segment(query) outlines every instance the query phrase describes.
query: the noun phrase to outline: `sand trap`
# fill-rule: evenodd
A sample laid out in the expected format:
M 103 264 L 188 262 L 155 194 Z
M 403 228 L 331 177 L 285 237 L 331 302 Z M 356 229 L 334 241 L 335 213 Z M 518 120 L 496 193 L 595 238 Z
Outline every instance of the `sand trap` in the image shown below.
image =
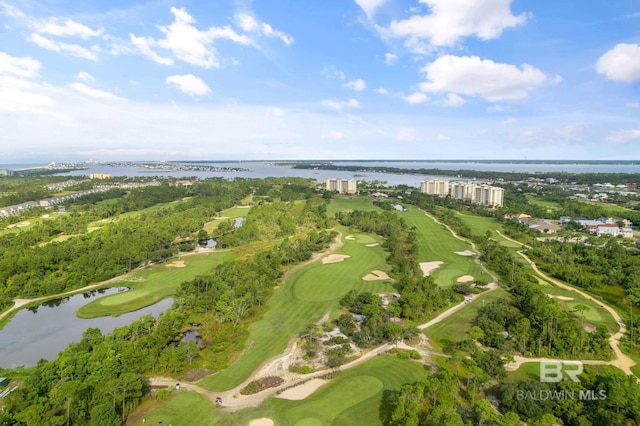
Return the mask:
M 567 301 L 574 300 L 574 298 L 565 296 L 553 295 L 549 295 L 549 297 L 554 298 L 560 300 Z
M 379 245 L 379 243 L 373 243 L 369 244 L 366 244 L 366 247 L 374 247 Z
M 247 209 L 253 207 L 250 205 L 244 205 L 240 206 L 237 206 L 237 208 Z M 273 423 L 274 422 L 270 423 L 273 424 Z
M 320 379 L 316 378 L 308 381 L 300 385 L 287 389 L 276 397 L 289 400 L 302 400 L 308 397 L 320 387 L 324 384 L 328 382 L 328 380 Z
M 348 255 L 332 254 L 328 256 L 327 256 L 322 259 L 322 263 L 325 264 L 341 262 L 345 259 L 350 258 L 350 256 Z
M 429 276 L 431 271 L 432 271 L 438 268 L 443 262 L 441 261 L 432 261 L 430 262 L 420 262 L 420 267 L 423 272 L 424 276 Z
M 353 235 L 349 235 L 345 237 L 345 239 L 350 240 L 355 240 L 355 237 Z
M 25 221 L 24 222 L 16 223 L 17 224 L 8 225 L 7 228 L 24 227 L 31 225 L 31 222 Z
M 41 216 L 41 218 L 46 218 L 44 219 L 49 218 L 50 218 L 50 215 L 48 214 L 44 214 L 46 215 Z
M 182 268 L 186 267 L 186 265 L 184 261 L 180 260 L 181 261 L 174 261 L 170 263 L 165 265 L 166 267 L 173 268 Z
M 254 419 L 249 422 L 249 426 L 273 426 L 274 424 L 273 420 L 269 418 L 261 418 L 257 419 Z
M 386 272 L 378 270 L 373 270 L 373 271 L 362 278 L 363 280 L 368 281 L 383 280 L 390 279 L 389 275 Z
M 459 277 L 457 280 L 458 283 L 466 283 L 474 281 L 474 277 L 469 275 L 466 275 Z
M 463 256 L 474 256 L 476 253 L 470 250 L 464 250 L 466 251 L 458 252 L 453 252 L 456 254 Z

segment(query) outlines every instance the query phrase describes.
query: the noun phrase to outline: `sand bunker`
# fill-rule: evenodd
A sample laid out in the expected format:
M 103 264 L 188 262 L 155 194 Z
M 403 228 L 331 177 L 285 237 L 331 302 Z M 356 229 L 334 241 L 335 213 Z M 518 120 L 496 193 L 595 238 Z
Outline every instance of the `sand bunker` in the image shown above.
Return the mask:
M 31 222 L 26 221 L 18 223 L 9 225 L 8 224 L 7 228 L 24 227 L 31 225 Z
M 420 262 L 420 267 L 423 272 L 424 276 L 429 276 L 431 271 L 432 271 L 438 268 L 443 262 L 441 261 L 432 261 L 430 262 Z
M 50 218 L 50 215 L 48 214 L 44 214 L 46 215 L 42 215 L 41 218 Z
M 378 270 L 373 270 L 373 271 L 362 278 L 363 280 L 368 281 L 383 280 L 390 279 L 389 275 L 386 272 Z
M 560 300 L 567 301 L 574 300 L 574 298 L 565 296 L 553 295 L 549 295 L 549 297 L 554 298 Z
M 463 256 L 474 256 L 476 253 L 470 250 L 464 250 L 466 251 L 458 252 L 453 252 L 456 254 Z
M 466 283 L 474 281 L 474 277 L 469 275 L 466 275 L 459 277 L 457 280 L 458 283 Z
M 325 264 L 341 262 L 345 259 L 351 257 L 348 255 L 332 254 L 328 256 L 327 256 L 322 259 L 322 263 Z
M 272 426 L 274 425 L 274 421 L 269 418 L 258 418 L 260 419 L 255 419 L 250 421 L 248 426 Z
M 350 240 L 355 240 L 355 237 L 353 235 L 349 235 L 345 237 L 345 239 Z
M 373 243 L 369 244 L 366 244 L 366 247 L 374 247 L 379 245 L 379 243 Z
M 289 400 L 302 400 L 308 397 L 320 387 L 329 381 L 322 379 L 316 378 L 308 381 L 300 385 L 287 389 L 276 397 Z
M 250 205 L 240 205 L 242 206 L 237 206 L 237 208 L 247 209 L 253 207 Z
M 186 265 L 184 261 L 180 260 L 181 261 L 174 261 L 170 263 L 165 265 L 166 267 L 173 268 L 182 268 L 186 267 Z

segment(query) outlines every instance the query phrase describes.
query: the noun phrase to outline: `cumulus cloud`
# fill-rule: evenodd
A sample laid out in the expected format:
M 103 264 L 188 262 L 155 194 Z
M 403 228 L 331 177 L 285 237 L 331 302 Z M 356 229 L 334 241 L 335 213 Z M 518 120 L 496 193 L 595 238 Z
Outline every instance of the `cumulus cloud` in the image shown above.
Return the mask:
M 603 75 L 608 79 L 619 82 L 628 83 L 635 83 L 640 82 L 640 45 L 634 44 L 620 43 L 600 57 L 597 62 L 596 67 L 597 72 Z
M 77 44 L 72 44 L 51 40 L 36 33 L 32 33 L 27 40 L 45 49 L 66 55 L 73 56 L 90 60 L 97 61 L 98 57 L 94 51 L 86 48 Z
M 347 78 L 346 77 L 345 73 L 339 70 L 335 67 L 335 66 L 331 65 L 330 66 L 326 66 L 322 69 L 321 73 L 326 79 L 336 78 L 340 80 L 344 80 Z
M 19 77 L 31 77 L 36 76 L 41 67 L 40 62 L 30 57 L 14 57 L 4 52 L 0 51 L 0 75 L 4 75 L 8 74 Z
M 38 21 L 33 24 L 33 26 L 36 32 L 56 36 L 76 36 L 86 40 L 91 37 L 96 37 L 102 35 L 103 31 L 101 29 L 97 30 L 94 30 L 87 26 L 69 19 L 62 21 L 59 19 L 54 17 L 47 20 Z
M 447 107 L 457 107 L 461 106 L 466 102 L 462 97 L 458 95 L 453 93 L 449 93 L 446 98 L 440 101 L 439 104 L 440 105 Z
M 640 108 L 640 103 L 638 102 L 629 102 L 624 105 L 628 108 Z
M 37 85 L 33 83 L 33 79 L 38 76 L 41 65 L 37 60 L 29 57 L 15 57 L 0 51 L 0 111 L 21 112 L 25 112 L 36 113 L 41 112 L 43 108 L 54 104 L 53 100 L 45 94 L 41 93 Z
M 496 104 L 497 105 L 492 105 L 486 108 L 486 111 L 489 113 L 494 113 L 508 111 L 512 109 L 508 106 L 507 106 Z
M 368 18 L 372 19 L 377 9 L 384 4 L 388 0 L 355 0 L 355 2 L 365 13 Z
M 350 89 L 357 91 L 363 91 L 366 87 L 366 83 L 364 80 L 360 79 L 356 79 L 345 84 L 344 83 L 342 87 Z
M 166 83 L 175 85 L 182 92 L 192 96 L 202 96 L 212 91 L 210 89 L 204 81 L 197 77 L 191 74 L 187 74 L 185 75 L 173 75 L 166 78 Z
M 205 30 L 200 30 L 194 25 L 196 21 L 184 8 L 171 7 L 170 11 L 174 16 L 174 22 L 167 26 L 156 26 L 166 36 L 160 40 L 152 37 L 139 37 L 130 33 L 130 39 L 142 54 L 161 64 L 169 65 L 173 64 L 173 59 L 159 55 L 152 48 L 159 48 L 168 51 L 176 58 L 192 65 L 205 68 L 220 67 L 220 61 L 216 50 L 213 44 L 217 39 L 223 39 L 244 45 L 251 45 L 251 39 L 243 34 L 239 34 L 229 26 L 219 27 L 213 26 Z
M 527 64 L 523 64 L 520 68 L 513 65 L 495 62 L 477 57 L 445 55 L 421 68 L 426 75 L 427 82 L 420 83 L 420 89 L 425 92 L 430 93 L 448 92 L 470 96 L 480 96 L 491 102 L 522 99 L 528 95 L 530 91 L 550 80 L 543 72 Z
M 348 101 L 330 100 L 325 100 L 321 101 L 322 105 L 335 110 L 350 109 L 355 109 L 360 107 L 359 103 L 356 99 L 352 98 Z
M 121 98 L 112 93 L 98 89 L 92 88 L 83 83 L 77 82 L 69 85 L 73 90 L 83 95 L 99 100 L 117 100 Z
M 608 142 L 622 144 L 634 141 L 640 141 L 640 128 L 636 129 L 626 130 L 620 130 L 610 131 L 606 138 Z
M 397 60 L 397 55 L 390 53 L 386 53 L 385 56 L 385 64 L 391 66 L 389 65 L 393 65 Z
M 81 81 L 92 82 L 95 80 L 93 76 L 90 74 L 86 72 L 78 72 L 78 73 L 74 75 L 74 79 Z
M 392 37 L 407 38 L 407 46 L 420 53 L 424 50 L 423 40 L 434 46 L 453 46 L 465 37 L 475 36 L 483 40 L 495 39 L 499 37 L 505 29 L 517 26 L 527 22 L 528 14 L 513 15 L 510 9 L 511 0 L 420 0 L 429 7 L 429 13 L 424 15 L 415 14 L 405 20 L 393 20 L 387 29 L 379 28 L 382 34 Z
M 275 38 L 279 39 L 288 46 L 292 44 L 294 40 L 293 37 L 285 33 L 275 29 L 270 25 L 263 22 L 259 22 L 251 15 L 244 13 L 237 13 L 234 17 L 237 26 L 241 28 L 245 32 L 257 34 L 267 37 Z
M 429 100 L 430 99 L 425 93 L 421 92 L 415 92 L 405 97 L 404 98 L 405 101 L 411 104 L 417 104 L 425 102 Z
M 385 95 L 389 93 L 387 89 L 383 87 L 380 87 L 376 89 L 376 93 Z

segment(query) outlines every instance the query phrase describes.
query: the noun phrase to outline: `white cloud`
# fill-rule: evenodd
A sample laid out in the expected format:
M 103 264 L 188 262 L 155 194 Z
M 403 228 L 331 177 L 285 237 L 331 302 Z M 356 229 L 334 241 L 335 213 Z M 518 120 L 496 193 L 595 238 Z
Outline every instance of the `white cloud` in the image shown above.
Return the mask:
M 511 110 L 512 109 L 508 106 L 501 105 L 497 104 L 487 107 L 486 110 L 489 114 L 490 113 L 502 112 Z
M 41 66 L 40 62 L 30 57 L 14 57 L 4 52 L 0 51 L 0 75 L 7 74 L 19 77 L 33 77 L 37 74 Z
M 638 102 L 629 102 L 624 105 L 628 108 L 640 108 L 640 103 Z
M 350 89 L 357 91 L 363 91 L 366 87 L 366 82 L 361 79 L 357 79 L 342 85 L 342 87 Z
M 321 101 L 322 105 L 335 110 L 340 110 L 349 108 L 350 109 L 355 109 L 360 107 L 359 103 L 356 99 L 352 98 L 348 101 L 326 100 Z
M 620 130 L 610 131 L 606 138 L 608 142 L 624 144 L 633 141 L 640 141 L 640 128 L 636 129 L 628 130 Z
M 322 140 L 323 139 L 332 140 L 341 140 L 345 138 L 345 136 L 342 132 L 336 131 L 331 131 L 331 132 L 321 135 Z
M 393 65 L 397 60 L 397 55 L 390 53 L 386 53 L 385 56 L 385 64 L 391 66 L 389 65 Z
M 36 33 L 32 33 L 28 38 L 28 40 L 45 49 L 66 55 L 68 55 L 95 61 L 99 60 L 95 52 L 82 46 L 76 44 L 72 44 L 55 41 L 42 36 Z
M 387 94 L 389 93 L 387 89 L 383 87 L 380 87 L 376 89 L 376 93 L 381 94 Z
M 408 142 L 415 141 L 416 139 L 416 132 L 415 128 L 405 127 L 398 129 L 397 133 L 396 134 L 396 140 L 399 141 Z
M 462 97 L 458 95 L 453 93 L 449 93 L 447 97 L 443 100 L 440 101 L 439 104 L 440 105 L 448 107 L 457 107 L 461 106 L 466 102 Z
M 523 64 L 520 68 L 509 64 L 499 63 L 477 57 L 462 57 L 446 55 L 423 67 L 422 71 L 426 73 L 427 82 L 420 83 L 421 90 L 429 93 L 448 92 L 471 96 L 481 96 L 489 101 L 517 100 L 526 97 L 533 89 L 550 80 L 543 72 L 527 64 Z
M 86 72 L 78 72 L 78 73 L 74 75 L 74 79 L 81 81 L 91 82 L 95 81 L 94 77 L 90 74 Z
M 404 98 L 405 101 L 411 104 L 417 104 L 425 102 L 429 100 L 430 99 L 425 93 L 419 92 L 414 92 L 414 93 L 405 97 Z
M 288 46 L 292 44 L 294 41 L 293 37 L 285 33 L 275 29 L 270 25 L 264 22 L 260 23 L 251 15 L 244 13 L 237 13 L 234 17 L 236 25 L 246 32 L 259 34 L 268 37 L 279 39 Z
M 347 79 L 345 73 L 339 70 L 338 70 L 335 66 L 331 65 L 329 66 L 325 66 L 320 73 L 328 79 L 333 78 L 338 78 L 339 80 L 343 80 Z
M 430 13 L 425 15 L 416 14 L 405 20 L 393 20 L 387 29 L 378 28 L 382 34 L 394 37 L 407 38 L 407 46 L 412 47 L 414 51 L 421 51 L 425 48 L 421 41 L 425 40 L 430 44 L 436 46 L 453 46 L 464 37 L 475 36 L 483 40 L 499 38 L 504 29 L 524 24 L 529 16 L 525 13 L 516 16 L 511 13 L 510 6 L 512 0 L 419 0 L 430 8 Z
M 192 65 L 205 68 L 220 67 L 220 61 L 213 44 L 216 39 L 225 39 L 243 45 L 251 45 L 251 39 L 245 35 L 239 34 L 229 26 L 219 27 L 213 26 L 205 30 L 200 30 L 193 25 L 197 21 L 183 8 L 170 7 L 171 12 L 174 16 L 174 22 L 167 26 L 156 26 L 165 35 L 164 39 L 155 39 L 151 37 L 140 37 L 130 34 L 131 41 L 141 53 L 162 64 L 168 65 L 172 64 L 172 59 L 158 55 L 152 48 L 160 48 L 170 51 L 174 57 Z
M 509 116 L 504 120 L 500 123 L 506 125 L 515 124 L 517 121 L 518 120 L 513 117 Z
M 0 1 L 0 7 L 2 7 L 2 14 L 3 14 L 10 17 L 17 18 L 24 18 L 25 14 L 20 10 L 11 5 L 8 4 L 2 1 Z
M 640 45 L 634 44 L 620 43 L 599 58 L 596 65 L 596 69 L 599 74 L 605 75 L 607 79 L 625 83 L 635 83 L 640 82 Z
M 377 9 L 388 0 L 355 0 L 356 4 L 361 7 L 361 8 L 365 13 L 369 19 L 372 19 Z
M 283 109 L 276 107 L 267 107 L 266 110 L 270 115 L 277 117 L 283 116 L 285 115 L 285 111 Z
M 76 82 L 69 85 L 72 89 L 79 93 L 92 98 L 99 100 L 116 100 L 121 99 L 113 93 L 89 87 L 83 83 Z
M 33 26 L 36 32 L 57 36 L 77 36 L 85 40 L 91 37 L 96 37 L 102 35 L 103 31 L 101 30 L 93 30 L 87 26 L 69 19 L 68 19 L 63 22 L 57 18 L 53 17 L 45 21 L 34 22 Z
M 177 86 L 179 90 L 183 92 L 192 96 L 201 96 L 211 92 L 210 88 L 206 84 L 206 83 L 199 78 L 191 74 L 184 75 L 176 75 L 170 76 L 166 78 L 166 84 L 173 84 Z

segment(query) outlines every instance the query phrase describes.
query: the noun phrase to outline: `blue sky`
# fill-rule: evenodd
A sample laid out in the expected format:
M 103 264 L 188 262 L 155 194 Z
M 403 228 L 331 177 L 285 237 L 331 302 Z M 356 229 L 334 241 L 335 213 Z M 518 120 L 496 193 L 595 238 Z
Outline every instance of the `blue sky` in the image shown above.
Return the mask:
M 94 160 L 380 159 L 640 159 L 640 1 L 426 0 L 275 0 L 157 1 L 115 1 L 0 0 L 0 121 L 2 129 L 0 163 Z

